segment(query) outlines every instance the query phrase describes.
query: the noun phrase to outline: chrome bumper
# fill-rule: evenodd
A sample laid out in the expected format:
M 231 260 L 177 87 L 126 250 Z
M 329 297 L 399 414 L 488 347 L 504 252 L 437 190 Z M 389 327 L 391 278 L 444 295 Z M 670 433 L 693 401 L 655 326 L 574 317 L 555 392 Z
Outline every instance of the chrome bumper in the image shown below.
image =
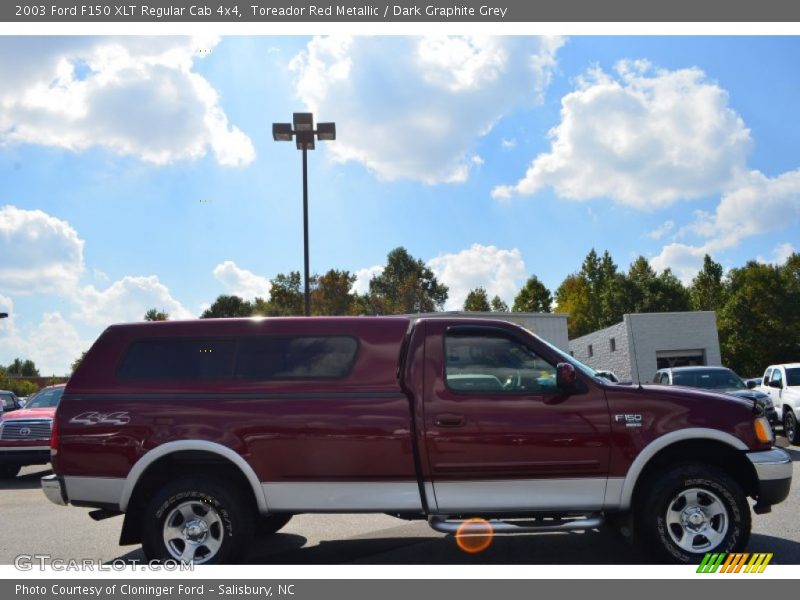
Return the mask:
M 66 506 L 68 503 L 65 487 L 62 479 L 56 475 L 52 474 L 41 478 L 41 484 L 43 492 L 48 499 L 55 504 L 62 506 Z
M 788 496 L 791 484 L 793 469 L 791 456 L 781 448 L 774 448 L 766 451 L 751 452 L 746 455 L 753 465 L 759 482 L 759 490 L 758 505 L 769 506 L 781 502 Z

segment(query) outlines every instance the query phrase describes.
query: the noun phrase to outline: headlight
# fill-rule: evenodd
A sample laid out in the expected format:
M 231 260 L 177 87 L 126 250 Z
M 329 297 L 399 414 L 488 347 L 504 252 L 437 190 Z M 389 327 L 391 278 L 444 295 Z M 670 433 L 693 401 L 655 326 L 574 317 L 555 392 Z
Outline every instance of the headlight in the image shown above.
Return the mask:
M 772 444 L 774 441 L 774 434 L 770 425 L 766 417 L 762 416 L 754 419 L 754 429 L 756 437 L 760 442 Z

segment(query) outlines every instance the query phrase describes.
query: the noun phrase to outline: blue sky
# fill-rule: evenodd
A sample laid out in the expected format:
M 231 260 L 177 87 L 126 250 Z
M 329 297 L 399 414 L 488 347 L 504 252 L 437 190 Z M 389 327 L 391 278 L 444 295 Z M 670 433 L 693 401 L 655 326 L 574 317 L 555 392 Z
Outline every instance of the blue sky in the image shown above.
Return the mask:
M 301 160 L 293 145 L 271 141 L 271 122 L 290 120 L 293 111 L 311 109 L 318 120 L 337 122 L 338 141 L 319 144 L 309 157 L 311 268 L 315 273 L 338 267 L 359 274 L 359 290 L 380 269 L 388 251 L 400 245 L 427 262 L 451 289 L 450 308 L 458 308 L 468 290 L 480 285 L 509 302 L 528 276 L 535 273 L 552 290 L 577 267 L 590 248 L 608 249 L 622 269 L 642 253 L 658 271 L 668 267 L 688 282 L 707 252 L 729 269 L 752 259 L 776 262 L 800 247 L 800 72 L 796 67 L 800 41 L 797 37 L 507 37 L 485 38 L 239 36 L 222 38 L 60 37 L 0 37 L 0 274 L 0 309 L 12 314 L 0 323 L 0 365 L 18 356 L 34 359 L 46 373 L 62 373 L 109 323 L 140 319 L 148 307 L 164 308 L 175 317 L 195 317 L 221 293 L 268 296 L 270 277 L 302 267 Z

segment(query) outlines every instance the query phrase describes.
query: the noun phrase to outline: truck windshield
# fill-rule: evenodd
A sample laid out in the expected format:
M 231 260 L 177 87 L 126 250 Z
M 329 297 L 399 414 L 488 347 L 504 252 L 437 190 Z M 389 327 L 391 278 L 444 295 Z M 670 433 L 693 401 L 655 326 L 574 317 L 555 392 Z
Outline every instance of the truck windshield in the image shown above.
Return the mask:
M 540 337 L 536 336 L 538 340 L 549 348 L 559 356 L 564 361 L 570 363 L 583 373 L 600 381 L 606 383 L 610 383 L 610 381 L 600 376 L 595 370 L 574 358 L 559 348 L 543 339 Z M 526 329 L 527 332 L 533 335 L 530 331 Z
M 63 394 L 65 388 L 62 387 L 58 388 L 51 388 L 45 389 L 39 392 L 29 400 L 26 404 L 25 408 L 51 408 L 57 406 L 57 405 Z

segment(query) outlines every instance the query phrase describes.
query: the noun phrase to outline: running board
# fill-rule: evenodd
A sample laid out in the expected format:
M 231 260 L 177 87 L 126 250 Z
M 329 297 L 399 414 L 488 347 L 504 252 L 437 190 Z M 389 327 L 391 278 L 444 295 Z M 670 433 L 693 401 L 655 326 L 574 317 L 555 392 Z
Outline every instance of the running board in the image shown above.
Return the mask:
M 604 522 L 604 518 L 599 515 L 569 519 L 531 519 L 515 521 L 491 520 L 486 520 L 495 534 L 512 533 L 526 533 L 571 531 L 591 529 L 601 526 Z M 428 522 L 431 528 L 442 533 L 456 533 L 466 523 L 471 520 L 449 520 L 443 516 L 430 516 Z M 461 533 L 486 533 L 481 523 L 477 523 L 473 526 L 467 525 Z

